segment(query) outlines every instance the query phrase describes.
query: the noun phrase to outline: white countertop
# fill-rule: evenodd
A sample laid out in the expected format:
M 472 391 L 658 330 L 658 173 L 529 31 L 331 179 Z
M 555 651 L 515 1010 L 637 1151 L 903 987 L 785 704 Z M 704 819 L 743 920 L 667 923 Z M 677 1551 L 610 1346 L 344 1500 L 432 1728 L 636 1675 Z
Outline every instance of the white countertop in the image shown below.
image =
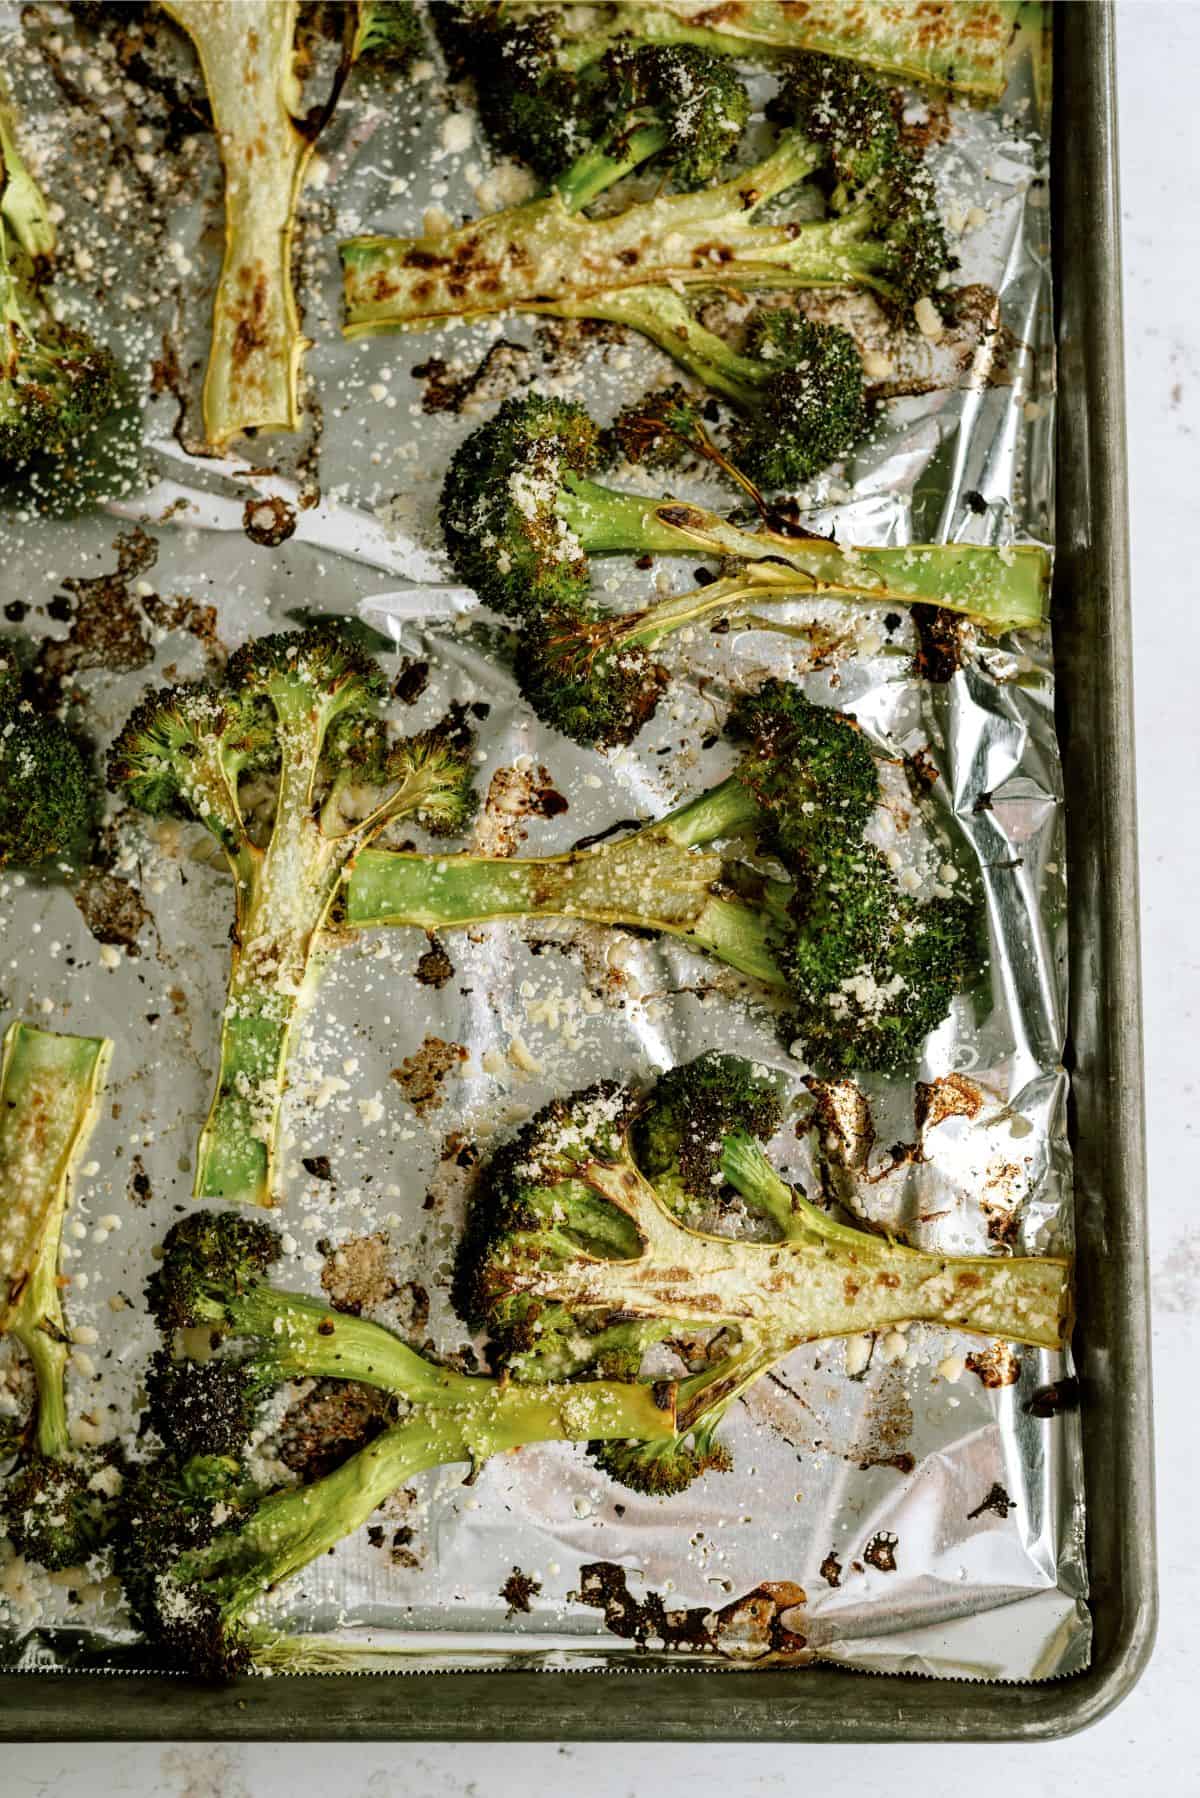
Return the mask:
M 533 1791 L 565 1792 L 575 1798 L 698 1798 L 719 1793 L 745 1798 L 806 1788 L 826 1798 L 850 1798 L 873 1787 L 936 1790 L 949 1776 L 974 1798 L 1061 1798 L 1152 1791 L 1156 1798 L 1191 1798 L 1200 1788 L 1196 1685 L 1200 1604 L 1196 1369 L 1200 1346 L 1200 1065 L 1192 1066 L 1200 1009 L 1200 828 L 1185 836 L 1189 808 L 1179 795 L 1200 764 L 1200 172 L 1200 0 L 1122 0 L 1118 7 L 1130 481 L 1138 702 L 1139 779 L 1160 1531 L 1161 1620 L 1157 1652 L 1140 1686 L 1117 1712 L 1077 1740 L 1034 1748 L 958 1747 L 951 1768 L 942 1749 L 536 1746 L 516 1744 L 465 1746 L 26 1746 L 2 1751 L 0 1785 L 4 1798 L 282 1798 L 330 1790 L 361 1798 L 523 1798 Z

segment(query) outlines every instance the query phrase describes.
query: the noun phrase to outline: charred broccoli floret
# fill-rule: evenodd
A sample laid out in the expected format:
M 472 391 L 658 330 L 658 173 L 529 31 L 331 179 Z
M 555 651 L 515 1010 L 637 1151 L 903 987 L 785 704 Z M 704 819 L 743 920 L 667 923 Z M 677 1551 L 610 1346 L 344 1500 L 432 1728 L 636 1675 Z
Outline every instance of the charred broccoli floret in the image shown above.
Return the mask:
M 53 1571 L 81 1564 L 102 1546 L 112 1528 L 114 1500 L 121 1486 L 121 1454 L 114 1445 L 89 1450 L 73 1443 L 65 1391 L 70 1341 L 63 1310 L 60 1247 L 72 1172 L 91 1133 L 111 1048 L 108 1040 L 55 1034 L 14 1022 L 5 1034 L 0 1070 L 0 1336 L 10 1336 L 27 1356 L 35 1378 L 35 1404 L 14 1469 L 0 1485 L 0 1527 L 21 1554 Z
M 149 814 L 178 813 L 203 823 L 224 849 L 236 886 L 233 964 L 224 1016 L 217 1089 L 197 1154 L 196 1194 L 270 1201 L 275 1137 L 293 1022 L 315 985 L 318 938 L 347 870 L 365 845 L 394 820 L 410 816 L 438 835 L 459 832 L 473 812 L 471 737 L 456 717 L 414 736 L 391 741 L 378 715 L 384 680 L 378 665 L 338 628 L 318 628 L 251 641 L 231 656 L 222 684 L 187 684 L 150 695 L 133 713 L 109 753 L 109 786 Z M 276 803 L 268 837 L 250 829 L 239 801 L 239 783 L 250 774 L 270 774 L 276 782 Z
M 424 36 L 418 10 L 412 0 L 357 0 L 358 16 L 352 50 L 353 61 L 381 65 L 403 73 L 424 51 Z
M 57 318 L 47 297 L 56 244 L 46 200 L 20 155 L 14 117 L 0 84 L 0 464 L 19 466 L 48 459 L 60 463 L 73 455 L 80 443 L 118 402 L 117 367 L 111 353 L 82 330 Z
M 151 1308 L 165 1332 L 191 1321 L 239 1341 L 242 1358 L 195 1364 L 157 1357 L 149 1384 L 152 1420 L 168 1445 L 167 1453 L 133 1475 L 124 1498 L 116 1559 L 135 1620 L 148 1637 L 186 1670 L 220 1678 L 256 1666 L 302 1668 L 310 1651 L 304 1640 L 282 1638 L 251 1616 L 263 1595 L 357 1529 L 388 1496 L 422 1470 L 463 1461 L 475 1469 L 490 1456 L 531 1442 L 668 1439 L 675 1431 L 674 1384 L 597 1379 L 524 1388 L 439 1367 L 408 1348 L 384 1328 L 268 1286 L 263 1276 L 279 1251 L 279 1237 L 266 1225 L 237 1214 L 193 1214 L 173 1227 L 148 1290 Z M 307 1485 L 263 1493 L 250 1482 L 241 1459 L 263 1395 L 287 1379 L 321 1377 L 363 1379 L 391 1393 L 406 1414 L 330 1474 Z M 357 1651 L 346 1648 L 344 1665 L 354 1667 Z
M 715 1158 L 718 1174 L 776 1229 L 777 1241 L 736 1240 L 691 1229 L 670 1200 L 690 1176 L 668 1158 L 681 1096 L 698 1090 L 707 1107 L 708 1079 L 682 1072 L 667 1091 L 665 1119 L 654 1116 L 658 1099 L 609 1082 L 545 1107 L 489 1163 L 464 1239 L 453 1293 L 465 1316 L 491 1331 L 495 1358 L 515 1382 L 540 1378 L 545 1367 L 586 1375 L 619 1338 L 630 1358 L 667 1336 L 694 1337 L 698 1318 L 715 1339 L 707 1363 L 678 1386 L 676 1442 L 606 1444 L 597 1456 L 612 1476 L 643 1491 L 669 1495 L 706 1469 L 729 1464 L 713 1433 L 737 1395 L 791 1349 L 804 1342 L 916 1320 L 1061 1347 L 1070 1321 L 1069 1264 L 1056 1258 L 952 1257 L 922 1252 L 835 1223 L 776 1173 L 756 1137 L 761 1095 L 749 1069 L 710 1117 L 722 1135 Z M 654 1144 L 654 1181 L 639 1158 L 639 1142 Z
M 342 244 L 347 335 L 426 328 L 440 320 L 514 310 L 605 318 L 615 295 L 628 288 L 735 289 L 863 287 L 895 306 L 908 307 L 933 292 L 950 258 L 931 180 L 923 164 L 901 146 L 888 92 L 835 58 L 806 57 L 785 78 L 773 110 L 786 123 L 776 147 L 763 161 L 697 193 L 660 195 L 597 219 L 572 210 L 559 191 L 474 221 L 444 236 L 409 239 L 363 236 Z M 815 175 L 827 190 L 827 216 L 818 219 L 766 215 L 767 205 Z
M 353 926 L 393 925 L 436 930 L 507 917 L 564 916 L 673 934 L 791 999 L 795 1007 L 783 1027 L 821 1072 L 900 1069 L 918 1060 L 927 1033 L 947 1014 L 955 994 L 978 978 L 986 957 L 970 899 L 952 894 L 922 898 L 903 890 L 885 857 L 864 838 L 864 827 L 881 797 L 876 758 L 854 719 L 811 703 L 795 686 L 772 680 L 734 709 L 728 730 L 743 752 L 732 777 L 633 834 L 559 857 L 506 859 L 466 855 L 440 858 L 372 849 L 358 857 L 346 889 L 345 918 Z M 762 857 L 782 862 L 787 879 L 766 879 L 757 864 Z

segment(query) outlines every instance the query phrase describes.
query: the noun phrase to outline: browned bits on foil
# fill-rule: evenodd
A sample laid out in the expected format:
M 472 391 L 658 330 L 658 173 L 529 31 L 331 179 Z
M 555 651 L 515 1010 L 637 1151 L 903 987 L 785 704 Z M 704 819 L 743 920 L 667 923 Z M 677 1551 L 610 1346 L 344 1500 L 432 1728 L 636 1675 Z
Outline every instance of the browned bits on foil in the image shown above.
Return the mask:
M 321 1285 L 336 1310 L 356 1315 L 376 1309 L 393 1296 L 398 1289 L 392 1270 L 389 1239 L 383 1232 L 368 1236 L 350 1237 L 326 1253 L 321 1275 Z
M 391 1404 L 387 1395 L 369 1386 L 350 1381 L 321 1380 L 311 1391 L 289 1408 L 279 1426 L 277 1453 L 283 1464 L 309 1481 L 323 1477 L 376 1437 L 390 1420 Z
M 982 1110 L 983 1096 L 981 1089 L 963 1074 L 951 1073 L 928 1082 L 916 1081 L 914 1103 L 914 1119 L 918 1136 L 922 1136 L 950 1117 L 961 1116 L 973 1121 Z
M 866 1563 L 882 1572 L 893 1572 L 897 1570 L 896 1552 L 899 1538 L 891 1531 L 880 1531 L 871 1538 L 863 1552 L 863 1558 Z
M 986 1388 L 995 1389 L 1015 1384 L 1019 1377 L 1019 1361 L 1011 1345 L 1006 1342 L 996 1342 L 987 1349 L 969 1354 L 965 1361 L 966 1367 L 977 1376 Z
M 964 637 L 965 620 L 959 615 L 946 609 L 915 602 L 910 609 L 919 644 L 912 663 L 912 675 L 935 684 L 946 684 L 962 665 L 965 649 Z
M 422 1117 L 441 1106 L 445 1099 L 444 1080 L 468 1058 L 468 1050 L 459 1043 L 449 1043 L 435 1036 L 427 1036 L 418 1050 L 390 1072 L 390 1077 L 395 1080 L 418 1115 Z
M 966 1514 L 968 1520 L 973 1520 L 988 1512 L 991 1512 L 1006 1520 L 1010 1510 L 1016 1509 L 1016 1502 L 1010 1498 L 1004 1486 L 995 1481 L 980 1504 Z
M 829 1587 L 837 1588 L 841 1585 L 842 1564 L 835 1552 L 831 1549 L 820 1565 L 819 1573 Z
M 152 1186 L 141 1156 L 136 1154 L 133 1158 L 125 1195 L 133 1205 L 140 1207 L 146 1206 L 153 1201 Z
M 108 872 L 89 870 L 74 891 L 75 902 L 92 936 L 100 943 L 124 948 L 132 958 L 140 953 L 137 940 L 143 928 L 152 923 L 152 918 L 136 888 L 121 876 Z
M 614 1563 L 596 1562 L 580 1567 L 580 1589 L 574 1596 L 580 1603 L 603 1611 L 606 1628 L 619 1637 L 649 1649 L 716 1656 L 722 1659 L 767 1664 L 801 1663 L 812 1659 L 806 1635 L 799 1632 L 807 1601 L 804 1589 L 789 1582 L 766 1582 L 717 1610 L 704 1606 L 669 1610 L 660 1594 L 649 1592 L 640 1600 L 629 1591 L 626 1570 Z
M 248 499 L 243 514 L 243 528 L 246 535 L 255 544 L 266 547 L 276 547 L 289 539 L 295 532 L 297 523 L 296 514 L 290 505 L 280 495 Z
M 511 1573 L 502 1586 L 499 1595 L 508 1605 L 506 1621 L 518 1613 L 529 1614 L 531 1610 L 531 1599 L 542 1591 L 541 1583 L 522 1571 L 519 1567 L 514 1566 Z
M 422 984 L 437 990 L 445 986 L 454 975 L 454 966 L 446 949 L 436 936 L 431 936 L 429 946 L 418 959 L 415 971 L 416 978 Z

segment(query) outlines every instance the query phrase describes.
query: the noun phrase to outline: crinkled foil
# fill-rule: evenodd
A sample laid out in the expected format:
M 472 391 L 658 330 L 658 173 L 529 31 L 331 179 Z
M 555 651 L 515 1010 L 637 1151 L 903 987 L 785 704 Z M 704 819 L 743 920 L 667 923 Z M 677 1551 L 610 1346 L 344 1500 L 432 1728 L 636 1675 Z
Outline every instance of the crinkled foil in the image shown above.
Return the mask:
M 742 627 L 676 646 L 677 696 L 629 751 L 585 753 L 539 726 L 517 700 L 506 638 L 446 571 L 434 519 L 440 479 L 454 447 L 516 376 L 583 398 L 601 418 L 670 370 L 650 347 L 518 320 L 348 344 L 339 338 L 336 239 L 363 228 L 418 230 L 431 207 L 453 218 L 502 201 L 517 172 L 492 167 L 464 93 L 447 89 L 432 57 L 408 85 L 353 75 L 303 198 L 299 262 L 312 408 L 301 440 L 261 438 L 244 461 L 193 454 L 207 312 L 220 249 L 219 176 L 211 135 L 170 132 L 164 105 L 114 53 L 115 38 L 52 6 L 0 11 L 0 52 L 32 123 L 37 165 L 63 209 L 64 288 L 125 359 L 147 407 L 144 469 L 98 512 L 35 518 L 5 495 L 0 530 L 4 628 L 40 641 L 102 750 L 146 684 L 203 672 L 238 640 L 318 612 L 355 615 L 376 627 L 386 668 L 420 697 L 393 710 L 412 729 L 456 702 L 473 707 L 485 804 L 476 841 L 497 852 L 553 853 L 622 819 L 647 817 L 725 771 L 717 730 L 729 693 L 769 671 L 801 677 L 812 697 L 848 708 L 897 764 L 878 838 L 928 880 L 948 855 L 977 868 L 991 920 L 992 996 L 965 998 L 929 1042 L 920 1080 L 874 1079 L 853 1090 L 810 1088 L 754 992 L 680 947 L 595 928 L 494 926 L 442 938 L 443 959 L 417 931 L 361 936 L 333 959 L 297 1054 L 286 1116 L 285 1283 L 365 1282 L 367 1312 L 446 1353 L 466 1346 L 445 1292 L 473 1154 L 551 1096 L 616 1070 L 640 1076 L 719 1045 L 779 1068 L 796 1102 L 777 1159 L 806 1188 L 927 1248 L 1044 1253 L 1070 1244 L 1071 1176 L 1062 1057 L 1066 966 L 1062 796 L 1048 639 L 967 640 L 960 670 L 940 685 L 914 678 L 912 621 L 880 608 L 794 604 L 774 611 L 794 632 Z M 421 1477 L 366 1529 L 288 1584 L 262 1612 L 286 1627 L 371 1643 L 383 1667 L 781 1664 L 821 1656 L 856 1667 L 992 1680 L 1038 1680 L 1079 1670 L 1089 1656 L 1078 1417 L 1043 1389 L 1069 1394 L 1067 1357 L 915 1328 L 797 1350 L 727 1421 L 735 1465 L 671 1503 L 641 1499 L 602 1476 L 579 1448 L 555 1445 Z M 4 878 L 0 986 L 5 1011 L 117 1039 L 107 1104 L 78 1183 L 65 1268 L 76 1348 L 70 1397 L 87 1433 L 128 1432 L 153 1335 L 140 1299 L 156 1242 L 189 1200 L 192 1150 L 210 1096 L 228 951 L 229 887 L 198 830 L 111 815 L 107 870 L 83 887 Z M 869 300 L 810 295 L 809 305 L 856 324 L 885 410 L 876 437 L 845 472 L 800 497 L 811 523 L 853 543 L 1052 541 L 1052 352 L 1042 51 L 1023 40 L 1006 100 L 989 112 L 911 96 L 907 125 L 927 138 L 960 261 L 946 336 L 898 344 Z M 0 1641 L 6 1666 L 144 1665 L 111 1579 L 43 1576 L 0 1546 Z M 422 410 L 434 358 L 467 375 L 499 337 L 509 342 L 460 412 Z M 596 572 L 614 606 L 650 585 L 690 585 L 692 569 L 664 562 L 646 576 L 615 560 Z M 150 60 L 190 92 L 198 77 L 185 45 L 160 21 Z M 916 815 L 899 758 L 935 777 Z M 29 1396 L 12 1361 L 0 1400 L 12 1412 Z M 727 507 L 729 494 L 694 477 L 687 492 Z

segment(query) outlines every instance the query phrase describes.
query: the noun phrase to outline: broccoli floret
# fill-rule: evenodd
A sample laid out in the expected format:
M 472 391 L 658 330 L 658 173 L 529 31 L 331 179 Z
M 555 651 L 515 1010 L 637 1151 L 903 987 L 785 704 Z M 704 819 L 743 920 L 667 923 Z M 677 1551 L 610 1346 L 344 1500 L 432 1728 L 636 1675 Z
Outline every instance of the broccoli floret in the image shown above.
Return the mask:
M 352 50 L 353 61 L 382 65 L 404 73 L 424 51 L 424 36 L 417 8 L 410 0 L 358 0 L 358 19 Z
M 811 704 L 799 689 L 772 680 L 734 710 L 730 731 L 741 746 L 741 763 L 730 779 L 627 836 L 556 858 L 437 857 L 368 848 L 357 860 L 346 888 L 344 920 L 356 928 L 381 925 L 442 929 L 506 917 L 566 917 L 668 932 L 782 994 L 790 993 L 797 1007 L 786 1027 L 820 1071 L 897 1068 L 917 1061 L 925 1034 L 948 1012 L 953 995 L 979 978 L 986 956 L 966 898 L 920 898 L 903 892 L 886 859 L 865 840 L 864 830 L 881 797 L 876 758 L 853 718 Z M 784 864 L 787 879 L 765 878 L 759 864 L 768 857 Z
M 550 1104 L 493 1157 L 474 1202 L 453 1291 L 468 1320 L 488 1326 L 496 1359 L 516 1382 L 537 1377 L 545 1365 L 588 1373 L 593 1341 L 604 1345 L 615 1328 L 633 1344 L 695 1333 L 698 1318 L 713 1337 L 707 1364 L 679 1384 L 676 1444 L 608 1444 L 599 1455 L 611 1475 L 648 1493 L 672 1494 L 705 1469 L 729 1465 L 713 1435 L 720 1419 L 747 1386 L 799 1343 L 917 1320 L 1059 1347 L 1069 1326 L 1069 1265 L 1063 1259 L 953 1258 L 917 1251 L 833 1222 L 775 1172 L 757 1140 L 763 1094 L 748 1067 L 733 1073 L 726 1102 L 710 1114 L 721 1138 L 716 1169 L 751 1208 L 776 1225 L 778 1242 L 735 1240 L 690 1229 L 639 1164 L 636 1144 L 649 1131 L 661 1177 L 673 1194 L 689 1179 L 682 1161 L 667 1162 L 671 1120 L 685 1095 L 698 1091 L 707 1105 L 715 1069 L 683 1070 L 670 1081 L 662 1116 L 642 1121 L 657 1099 L 610 1083 Z
M 782 1124 L 783 1108 L 778 1083 L 741 1057 L 712 1050 L 663 1074 L 635 1119 L 630 1140 L 636 1163 L 664 1201 L 685 1214 L 690 1207 L 708 1210 L 727 1185 L 722 1165 L 726 1139 L 740 1132 L 765 1143 Z
M 522 695 L 539 719 L 573 740 L 593 747 L 615 747 L 632 741 L 654 714 L 669 681 L 669 672 L 645 644 L 632 639 L 632 628 L 592 607 L 582 614 L 552 610 L 527 620 L 518 640 L 513 669 Z
M 153 1313 L 164 1331 L 202 1323 L 239 1344 L 238 1359 L 179 1364 L 160 1352 L 148 1380 L 151 1420 L 168 1447 L 162 1457 L 137 1471 L 126 1486 L 117 1545 L 117 1563 L 135 1620 L 149 1638 L 190 1671 L 221 1678 L 259 1664 L 300 1666 L 307 1649 L 255 1628 L 250 1613 L 261 1596 L 358 1528 L 389 1494 L 426 1468 L 466 1461 L 475 1469 L 491 1455 L 532 1442 L 671 1439 L 676 1425 L 674 1382 L 621 1382 L 607 1377 L 525 1388 L 436 1366 L 376 1324 L 332 1311 L 303 1295 L 275 1290 L 263 1278 L 279 1249 L 279 1237 L 264 1224 L 230 1213 L 189 1215 L 172 1228 L 147 1289 Z M 288 1380 L 326 1377 L 363 1380 L 393 1395 L 406 1414 L 333 1472 L 307 1485 L 264 1494 L 251 1485 L 241 1459 L 265 1393 Z
M 378 707 L 385 686 L 381 669 L 345 632 L 329 626 L 252 641 L 231 656 L 222 684 L 195 683 L 153 693 L 134 711 L 109 753 L 109 786 L 152 815 L 178 813 L 203 823 L 224 849 L 236 886 L 236 923 L 216 1093 L 197 1154 L 196 1194 L 270 1202 L 276 1128 L 294 1018 L 316 983 L 318 939 L 347 870 L 363 847 L 397 818 L 412 817 L 437 835 L 461 831 L 473 809 L 472 739 L 457 715 L 428 731 L 392 743 L 382 729 Z M 243 776 L 272 774 L 278 791 L 268 836 L 244 819 L 238 792 Z
M 1033 547 L 1003 552 L 964 544 L 842 551 L 830 541 L 739 529 L 706 509 L 670 498 L 658 501 L 605 486 L 592 478 L 604 459 L 604 435 L 579 403 L 532 395 L 511 399 L 465 440 L 454 456 L 441 493 L 441 523 L 454 568 L 491 609 L 539 626 L 539 646 L 560 640 L 559 622 L 574 615 L 587 642 L 587 666 L 594 659 L 597 616 L 589 601 L 589 556 L 617 553 L 705 556 L 748 565 L 746 578 L 661 604 L 622 620 L 598 621 L 610 647 L 650 646 L 685 624 L 735 610 L 731 594 L 747 603 L 824 594 L 904 606 L 924 601 L 964 613 L 994 631 L 1041 625 L 1048 577 L 1045 553 Z
M 826 74 L 826 59 L 815 59 L 809 77 L 786 80 L 775 107 L 788 121 L 773 152 L 762 161 L 697 194 L 662 194 L 597 219 L 572 210 L 559 191 L 479 219 L 443 236 L 416 238 L 359 237 L 342 244 L 347 335 L 426 327 L 449 318 L 520 310 L 574 317 L 606 317 L 622 290 L 648 287 L 751 290 L 765 288 L 862 287 L 900 308 L 933 292 L 950 258 L 930 179 L 921 162 L 901 147 L 886 91 L 870 104 L 863 98 L 872 78 L 859 75 L 849 122 L 830 115 L 847 84 Z M 815 175 L 829 188 L 827 217 L 767 216 L 766 205 Z
M 46 460 L 63 463 L 118 401 L 117 368 L 113 355 L 82 330 L 56 318 L 46 298 L 55 249 L 55 237 L 46 200 L 20 156 L 12 113 L 0 86 L 0 463 L 21 466 Z
M 595 142 L 558 177 L 557 190 L 568 211 L 577 212 L 626 175 L 651 162 L 665 169 L 680 188 L 694 189 L 711 180 L 736 149 L 750 114 L 749 94 L 729 60 L 692 47 L 651 45 L 610 51 L 603 66 L 608 77 L 610 120 Z
M 69 729 L 57 718 L 37 712 L 21 700 L 15 680 L 0 689 L 0 867 L 36 868 L 73 852 L 85 841 L 93 817 L 93 782 L 83 752 Z
M 0 1526 L 20 1553 L 53 1571 L 80 1564 L 102 1546 L 112 1525 L 113 1501 L 120 1488 L 121 1454 L 115 1446 L 88 1450 L 72 1444 L 65 1390 L 70 1341 L 63 1310 L 59 1258 L 71 1174 L 90 1136 L 111 1047 L 106 1039 L 60 1035 L 15 1022 L 5 1034 L 0 1072 L 0 1336 L 10 1335 L 30 1360 L 35 1379 L 35 1404 L 14 1469 L 0 1487 Z
M 633 464 L 653 468 L 673 468 L 702 446 L 706 433 L 702 411 L 694 398 L 678 382 L 650 393 L 622 408 L 604 434 L 604 442 L 614 456 L 618 456 Z

